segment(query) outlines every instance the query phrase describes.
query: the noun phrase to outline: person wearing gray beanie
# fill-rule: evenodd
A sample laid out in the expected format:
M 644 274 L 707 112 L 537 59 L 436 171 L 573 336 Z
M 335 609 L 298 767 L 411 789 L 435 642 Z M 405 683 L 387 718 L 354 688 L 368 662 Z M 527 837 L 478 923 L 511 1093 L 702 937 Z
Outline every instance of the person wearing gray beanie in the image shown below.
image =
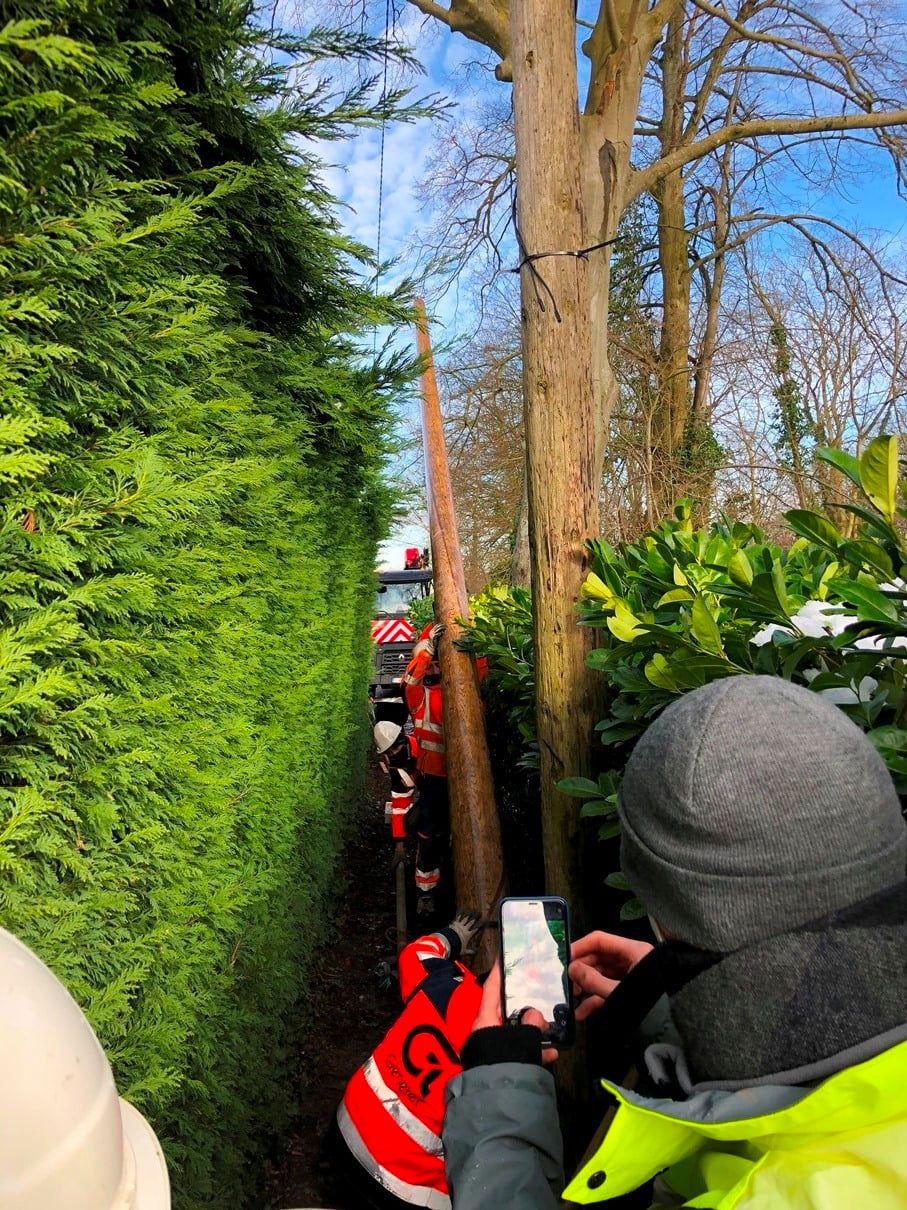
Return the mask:
M 649 912 L 664 931 L 699 948 L 730 951 L 827 914 L 883 890 L 904 879 L 907 833 L 896 790 L 883 760 L 861 730 L 840 709 L 816 693 L 778 678 L 737 676 L 713 682 L 671 704 L 641 737 L 625 769 L 619 801 L 622 870 Z
M 671 995 L 671 1016 L 681 1036 L 690 1078 L 715 1086 L 765 1083 L 791 1071 L 817 1078 L 907 1036 L 907 932 L 902 921 L 907 830 L 893 782 L 883 760 L 858 726 L 821 695 L 778 678 L 740 676 L 714 682 L 671 704 L 640 739 L 626 767 L 619 802 L 622 870 L 663 935 L 716 958 Z M 661 953 L 662 964 L 678 957 L 678 946 Z
M 561 1144 L 553 1082 L 538 1060 L 503 1045 L 493 987 L 486 983 L 471 1063 L 449 1086 L 443 1137 L 455 1210 L 497 1210 L 502 1204 L 533 1210 L 611 1199 L 648 1185 L 654 1206 L 702 1205 L 743 1210 L 850 1210 L 857 1207 L 907 1207 L 907 830 L 894 784 L 879 754 L 855 722 L 820 694 L 777 678 L 740 676 L 714 682 L 677 699 L 647 729 L 628 760 L 619 795 L 622 870 L 653 921 L 658 946 L 598 931 L 576 941 L 570 971 L 580 1002 L 576 1019 L 590 1022 L 589 1053 L 611 1054 L 610 1071 L 637 1070 L 629 1088 L 604 1080 L 618 1107 L 565 1190 L 562 1185 Z

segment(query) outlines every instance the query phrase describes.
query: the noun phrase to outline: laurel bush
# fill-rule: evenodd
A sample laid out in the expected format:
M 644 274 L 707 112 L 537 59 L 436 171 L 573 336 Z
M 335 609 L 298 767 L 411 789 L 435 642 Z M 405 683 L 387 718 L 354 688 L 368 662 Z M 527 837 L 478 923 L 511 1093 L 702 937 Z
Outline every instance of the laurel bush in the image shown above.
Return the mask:
M 591 568 L 578 603 L 579 621 L 598 630 L 598 640 L 587 661 L 606 678 L 607 713 L 597 726 L 597 780 L 573 775 L 559 782 L 560 791 L 583 801 L 582 816 L 598 821 L 598 839 L 607 842 L 618 835 L 617 798 L 622 770 L 636 740 L 667 705 L 678 697 L 719 677 L 756 674 L 781 676 L 827 696 L 863 729 L 885 760 L 903 801 L 907 802 L 907 582 L 907 478 L 901 474 L 896 437 L 880 435 L 858 457 L 838 449 L 818 452 L 850 481 L 851 498 L 840 500 L 839 513 L 852 518 L 854 532 L 819 513 L 795 508 L 786 514 L 791 539 L 785 547 L 767 542 L 759 527 L 722 517 L 707 527 L 693 527 L 691 502 L 680 502 L 674 515 L 637 541 L 615 548 L 600 539 L 589 542 Z M 520 741 L 510 764 L 532 764 L 536 749 L 534 710 L 534 657 L 530 595 L 522 588 L 492 588 L 475 599 L 464 646 L 489 660 L 487 684 L 495 708 L 509 718 L 511 742 Z M 627 889 L 622 875 L 615 871 L 608 880 L 618 891 Z M 625 919 L 641 913 L 639 905 L 627 904 Z

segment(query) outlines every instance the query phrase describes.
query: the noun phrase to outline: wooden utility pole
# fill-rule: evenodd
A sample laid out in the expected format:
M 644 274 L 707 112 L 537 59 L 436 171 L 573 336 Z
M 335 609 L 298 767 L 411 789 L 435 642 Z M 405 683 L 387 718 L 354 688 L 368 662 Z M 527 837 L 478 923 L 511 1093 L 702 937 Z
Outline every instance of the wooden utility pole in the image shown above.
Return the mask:
M 451 485 L 441 411 L 424 303 L 416 300 L 418 352 L 423 360 L 422 385 L 422 420 L 434 587 L 435 618 L 447 627 L 439 647 L 454 870 L 458 906 L 490 914 L 505 887 L 500 831 L 475 662 L 471 655 L 457 650 L 453 641 L 461 631 L 456 619 L 468 615 L 468 602 Z M 479 945 L 479 961 L 489 965 L 496 949 L 486 930 Z
M 579 909 L 579 814 L 576 803 L 555 789 L 561 777 L 590 774 L 592 736 L 599 713 L 597 687 L 585 661 L 592 644 L 592 631 L 578 627 L 574 606 L 587 569 L 586 539 L 598 532 L 598 474 L 594 423 L 589 422 L 588 405 L 593 393 L 589 263 L 582 256 L 541 254 L 576 252 L 588 245 L 582 193 L 580 128 L 577 101 L 574 0 L 511 0 L 511 36 L 521 270 L 522 341 L 526 452 L 544 852 L 547 892 L 568 896 Z M 600 249 L 589 256 L 608 255 Z

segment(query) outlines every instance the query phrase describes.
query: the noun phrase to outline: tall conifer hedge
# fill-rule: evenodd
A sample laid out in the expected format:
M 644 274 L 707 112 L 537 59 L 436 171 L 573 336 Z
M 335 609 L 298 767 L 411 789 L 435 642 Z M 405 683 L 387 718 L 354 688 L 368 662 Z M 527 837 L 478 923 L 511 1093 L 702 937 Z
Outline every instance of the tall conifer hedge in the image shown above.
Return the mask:
M 293 134 L 324 134 L 365 104 L 361 96 L 324 119 L 317 85 L 290 94 L 287 73 L 312 56 L 305 48 L 254 32 L 249 9 L 228 0 L 0 0 L 0 919 L 50 963 L 82 1004 L 114 1063 L 120 1089 L 152 1119 L 170 1157 L 178 1207 L 258 1204 L 252 1174 L 261 1139 L 283 1122 L 290 1095 L 284 1052 L 287 1027 L 304 986 L 307 956 L 330 908 L 331 878 L 361 769 L 374 552 L 389 504 L 380 480 L 388 380 L 359 369 L 345 338 L 372 318 L 309 162 L 294 149 Z

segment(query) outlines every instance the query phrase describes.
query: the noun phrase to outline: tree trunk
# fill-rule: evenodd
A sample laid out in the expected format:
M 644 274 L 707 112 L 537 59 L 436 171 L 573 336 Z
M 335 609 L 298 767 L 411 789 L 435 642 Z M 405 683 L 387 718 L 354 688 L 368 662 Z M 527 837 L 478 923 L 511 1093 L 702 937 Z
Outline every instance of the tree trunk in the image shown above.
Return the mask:
M 651 53 L 651 30 L 639 27 L 641 5 L 638 0 L 618 0 L 612 5 L 614 24 L 601 17 L 584 49 L 601 70 L 593 71 L 580 124 L 580 157 L 583 201 L 586 219 L 587 247 L 615 239 L 626 202 L 626 190 L 630 172 L 630 156 L 645 69 Z M 607 443 L 609 418 L 618 391 L 608 353 L 611 246 L 589 253 L 589 320 L 591 332 L 591 381 L 596 465 L 600 475 Z
M 714 245 L 716 252 L 711 272 L 704 266 L 700 270 L 706 307 L 706 318 L 696 359 L 693 380 L 692 403 L 690 416 L 695 433 L 703 435 L 711 428 L 712 412 L 710 397 L 711 380 L 718 343 L 720 307 L 726 271 L 726 247 L 729 225 L 726 183 L 729 157 L 725 157 L 725 182 L 713 192 L 714 214 Z M 699 504 L 700 524 L 707 524 L 714 498 L 716 467 L 714 460 L 708 459 L 698 472 L 694 468 L 690 480 L 690 491 Z
M 679 169 L 663 178 L 654 194 L 658 210 L 658 244 L 663 303 L 659 353 L 659 399 L 654 422 L 654 443 L 655 511 L 659 518 L 669 514 L 681 487 L 682 475 L 681 458 L 690 415 L 690 297 L 689 236 L 687 231 L 683 174 Z M 679 145 L 682 133 L 685 74 L 683 63 L 683 11 L 682 7 L 669 21 L 662 62 L 663 120 L 660 143 L 663 156 Z
M 541 767 L 542 820 L 547 891 L 575 897 L 580 886 L 578 830 L 579 816 L 575 802 L 556 789 L 559 778 L 590 772 L 591 741 L 598 712 L 595 676 L 585 664 L 593 633 L 577 626 L 574 606 L 587 569 L 585 541 L 597 531 L 598 465 L 596 458 L 596 417 L 592 391 L 589 263 L 584 259 L 562 256 L 539 259 L 521 269 L 523 370 L 537 694 L 537 717 Z M 575 62 L 573 0 L 515 0 L 511 6 L 518 217 L 525 255 L 587 246 L 583 207 Z
M 706 275 L 705 293 L 706 307 L 706 320 L 695 369 L 692 414 L 697 421 L 707 423 L 710 418 L 709 398 L 712 372 L 717 348 L 720 306 L 726 269 L 726 257 L 724 252 L 719 251 L 715 257 L 712 272 Z M 727 211 L 723 203 L 716 195 L 715 249 L 723 248 L 726 242 L 728 227 Z
M 515 524 L 514 537 L 509 576 L 509 583 L 513 585 L 529 586 L 531 576 L 531 559 L 529 537 L 528 480 L 524 461 L 523 480 L 518 513 Z

